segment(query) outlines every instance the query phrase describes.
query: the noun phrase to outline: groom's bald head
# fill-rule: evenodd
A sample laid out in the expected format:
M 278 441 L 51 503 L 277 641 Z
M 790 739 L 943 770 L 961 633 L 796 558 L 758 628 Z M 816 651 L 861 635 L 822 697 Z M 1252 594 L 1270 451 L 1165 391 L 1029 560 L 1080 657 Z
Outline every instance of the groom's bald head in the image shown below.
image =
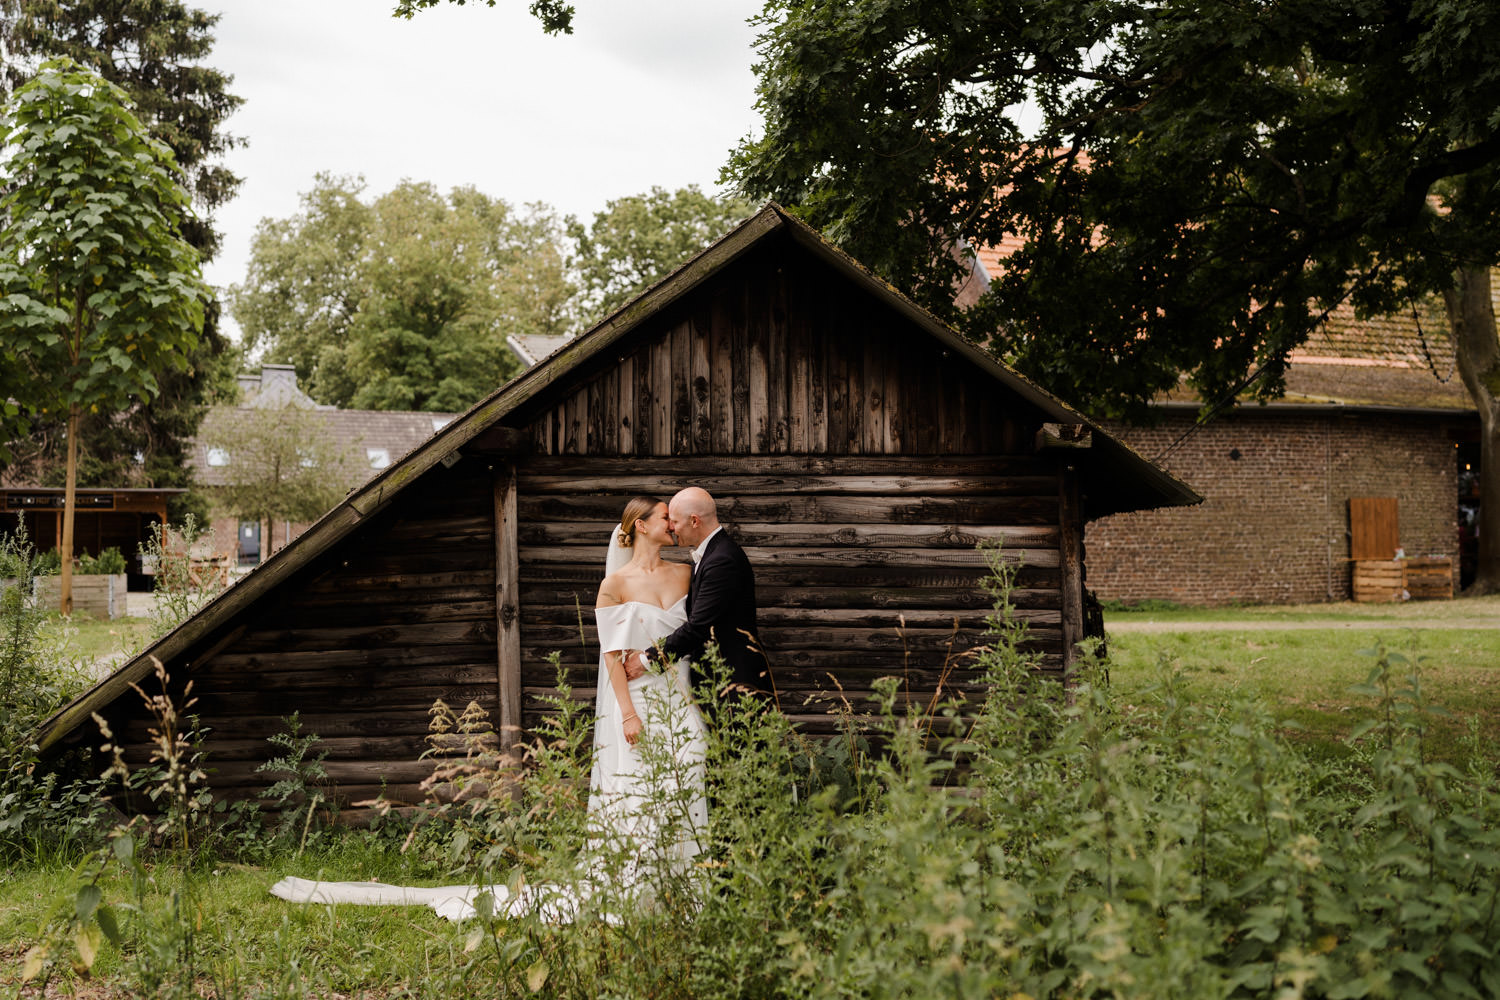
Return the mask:
M 716 504 L 712 496 L 704 489 L 697 487 L 687 487 L 674 495 L 669 504 L 669 519 L 671 529 L 677 534 L 680 545 L 696 546 L 719 526 Z

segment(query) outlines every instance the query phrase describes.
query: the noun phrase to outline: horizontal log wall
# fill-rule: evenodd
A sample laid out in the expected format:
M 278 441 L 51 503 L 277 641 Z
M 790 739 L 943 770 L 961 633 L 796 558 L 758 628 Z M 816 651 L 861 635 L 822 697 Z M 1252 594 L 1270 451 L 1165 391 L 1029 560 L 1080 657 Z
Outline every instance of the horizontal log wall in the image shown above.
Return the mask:
M 285 729 L 283 718 L 298 711 L 303 733 L 317 733 L 327 754 L 325 765 L 345 804 L 385 794 L 398 800 L 420 800 L 417 784 L 432 771 L 421 759 L 432 705 L 439 697 L 459 711 L 472 699 L 494 715 L 497 709 L 495 569 L 492 480 L 485 465 L 469 460 L 450 470 L 439 467 L 368 524 L 317 561 L 308 571 L 250 609 L 217 650 L 184 674 L 193 680 L 197 714 L 208 735 L 205 744 L 211 787 L 228 797 L 255 796 L 280 776 L 255 771 L 259 765 L 279 752 L 266 738 Z M 144 718 L 132 707 L 124 735 L 128 759 L 139 764 L 149 757 Z
M 782 709 L 812 733 L 832 730 L 831 708 L 842 696 L 864 711 L 876 677 L 903 676 L 909 695 L 926 703 L 942 683 L 947 691 L 972 690 L 978 678 L 970 650 L 986 642 L 985 619 L 992 605 L 981 584 L 989 569 L 979 541 L 1000 542 L 1002 560 L 1021 565 L 1013 602 L 1047 668 L 1061 669 L 1062 612 L 1058 474 L 1047 460 L 1004 457 L 935 460 L 899 457 L 743 459 L 722 456 L 673 459 L 660 475 L 643 473 L 639 462 L 627 459 L 532 458 L 518 467 L 524 725 L 535 727 L 555 678 L 546 656 L 557 652 L 578 699 L 593 700 L 598 652 L 593 612 L 609 531 L 628 498 L 640 492 L 665 497 L 690 482 L 714 492 L 729 531 L 743 545 L 756 572 L 761 631 Z M 667 559 L 687 560 L 686 549 L 668 550 Z

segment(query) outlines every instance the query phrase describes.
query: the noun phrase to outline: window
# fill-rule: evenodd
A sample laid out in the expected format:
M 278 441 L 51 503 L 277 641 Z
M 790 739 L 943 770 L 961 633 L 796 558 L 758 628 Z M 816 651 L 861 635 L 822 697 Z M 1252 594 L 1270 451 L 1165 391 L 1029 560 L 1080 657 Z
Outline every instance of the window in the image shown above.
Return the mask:
M 388 467 L 391 463 L 390 455 L 387 449 L 383 448 L 366 448 L 367 459 L 372 469 L 383 469 Z
M 207 459 L 209 467 L 223 467 L 229 465 L 229 455 L 228 451 L 222 448 L 209 448 L 207 452 Z

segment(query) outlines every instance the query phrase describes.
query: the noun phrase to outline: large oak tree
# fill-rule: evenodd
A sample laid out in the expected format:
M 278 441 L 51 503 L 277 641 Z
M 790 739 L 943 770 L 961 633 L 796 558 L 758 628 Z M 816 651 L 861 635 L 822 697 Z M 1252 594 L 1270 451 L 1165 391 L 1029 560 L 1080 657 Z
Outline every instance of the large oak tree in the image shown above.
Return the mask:
M 1171 0 L 1147 5 L 1126 0 L 845 4 L 814 0 L 768 0 L 760 22 L 759 103 L 766 129 L 738 149 L 728 173 L 748 192 L 788 202 L 847 249 L 1042 383 L 1103 413 L 1141 415 L 1148 401 L 1186 375 L 1211 404 L 1240 393 L 1265 398 L 1280 392 L 1289 355 L 1340 301 L 1371 314 L 1392 311 L 1434 293 L 1445 297 L 1461 374 L 1481 413 L 1484 488 L 1478 590 L 1500 589 L 1500 349 L 1491 302 L 1490 273 L 1500 255 L 1500 7 L 1486 0 Z M 961 315 L 953 305 L 954 285 L 966 276 L 965 246 L 1015 246 L 1007 268 L 976 307 Z

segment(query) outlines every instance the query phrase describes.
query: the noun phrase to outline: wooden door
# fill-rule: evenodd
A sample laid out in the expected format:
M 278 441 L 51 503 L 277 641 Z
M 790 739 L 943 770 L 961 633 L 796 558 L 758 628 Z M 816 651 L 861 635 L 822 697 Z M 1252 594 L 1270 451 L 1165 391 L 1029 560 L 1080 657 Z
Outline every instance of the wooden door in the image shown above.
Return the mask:
M 1349 498 L 1351 552 L 1351 560 L 1392 560 L 1399 546 L 1398 501 L 1393 497 Z

